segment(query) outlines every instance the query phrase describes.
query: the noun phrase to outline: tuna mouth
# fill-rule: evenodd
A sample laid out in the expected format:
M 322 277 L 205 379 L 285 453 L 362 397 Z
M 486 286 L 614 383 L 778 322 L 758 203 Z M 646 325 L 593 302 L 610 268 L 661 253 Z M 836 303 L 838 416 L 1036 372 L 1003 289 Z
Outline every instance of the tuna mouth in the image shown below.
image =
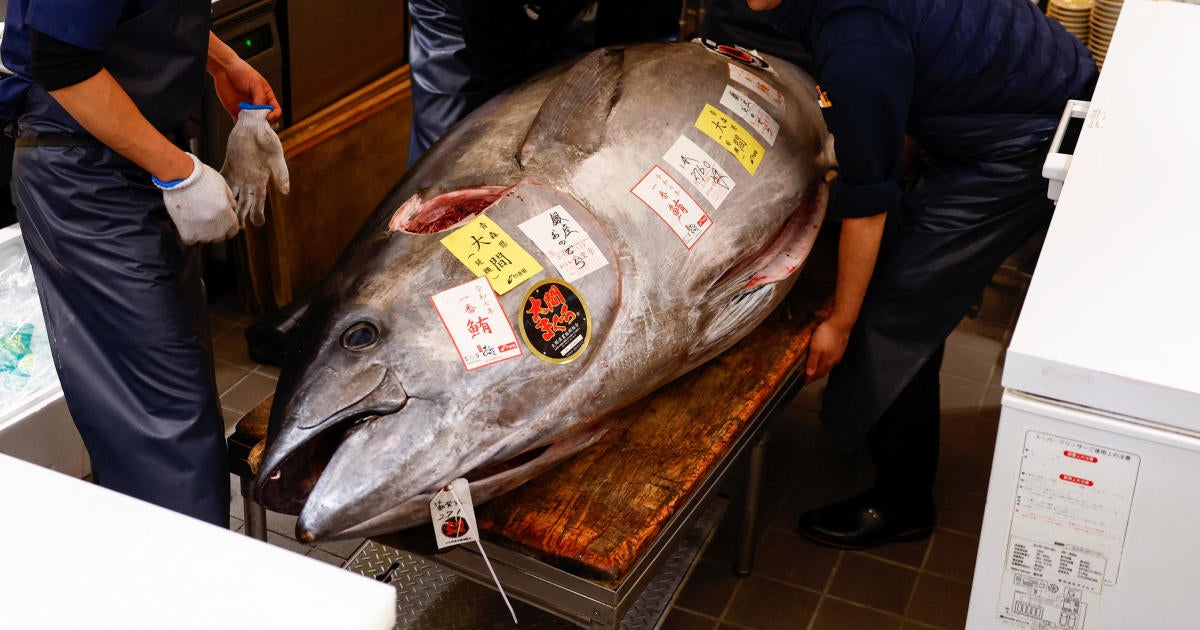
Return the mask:
M 443 231 L 479 214 L 499 200 L 511 187 L 483 186 L 445 193 L 428 200 L 423 199 L 419 193 L 409 198 L 394 214 L 389 222 L 389 230 L 417 234 L 428 234 Z
M 255 496 L 267 508 L 281 513 L 298 514 L 324 471 L 347 438 L 382 417 L 398 413 L 408 405 L 411 398 L 389 370 L 380 368 L 363 372 L 347 386 L 353 392 L 356 383 L 362 383 L 362 396 L 340 407 L 329 405 L 331 397 L 314 395 L 310 392 L 291 397 L 291 401 L 277 397 L 271 416 L 271 428 L 285 427 L 269 435 L 267 451 L 257 473 Z
M 370 410 L 360 413 L 348 415 L 327 425 L 293 449 L 281 460 L 269 470 L 265 469 L 258 471 L 258 484 L 256 491 L 259 503 L 270 510 L 286 514 L 299 514 L 321 475 L 329 464 L 340 446 L 350 435 L 384 415 Z M 403 409 L 402 405 L 390 413 Z

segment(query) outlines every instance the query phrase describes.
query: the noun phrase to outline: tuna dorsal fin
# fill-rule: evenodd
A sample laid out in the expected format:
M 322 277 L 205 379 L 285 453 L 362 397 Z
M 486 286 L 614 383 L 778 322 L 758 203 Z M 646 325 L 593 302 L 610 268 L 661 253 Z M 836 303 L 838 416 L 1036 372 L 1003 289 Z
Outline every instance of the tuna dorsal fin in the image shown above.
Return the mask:
M 578 157 L 587 156 L 599 149 L 603 140 L 606 121 L 611 110 L 618 98 L 624 55 L 623 49 L 599 49 L 585 56 L 566 72 L 550 92 L 536 115 L 517 156 L 522 167 L 527 168 L 537 162 L 541 156 L 549 156 L 561 162 L 564 149 Z

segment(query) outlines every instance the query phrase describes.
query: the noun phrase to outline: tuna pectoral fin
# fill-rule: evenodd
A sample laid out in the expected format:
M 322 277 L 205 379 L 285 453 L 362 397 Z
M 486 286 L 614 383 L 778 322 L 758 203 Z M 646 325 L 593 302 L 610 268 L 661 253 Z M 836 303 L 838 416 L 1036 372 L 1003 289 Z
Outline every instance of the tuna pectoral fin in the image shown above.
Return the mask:
M 581 157 L 593 153 L 600 148 L 609 114 L 618 98 L 625 51 L 618 49 L 601 49 L 591 53 L 576 63 L 558 82 L 544 101 L 529 130 L 517 156 L 519 163 L 526 168 L 541 159 L 562 161 L 564 150 Z
M 805 200 L 769 244 L 728 271 L 711 287 L 697 312 L 695 323 L 695 342 L 688 358 L 697 358 L 705 354 L 712 356 L 728 347 L 731 339 L 741 338 L 741 333 L 761 322 L 788 292 L 812 249 L 824 214 L 826 185 L 816 186 L 811 197 Z

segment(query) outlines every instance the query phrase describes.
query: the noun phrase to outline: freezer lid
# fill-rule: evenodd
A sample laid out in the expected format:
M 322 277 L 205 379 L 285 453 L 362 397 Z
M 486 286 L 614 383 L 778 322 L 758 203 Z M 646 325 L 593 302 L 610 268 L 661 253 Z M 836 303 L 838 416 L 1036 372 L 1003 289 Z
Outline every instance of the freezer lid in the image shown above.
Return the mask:
M 1173 1 L 1126 0 L 1038 263 L 1008 351 L 1003 377 L 1005 387 L 1190 430 L 1200 430 L 1200 251 L 1200 84 L 1200 50 L 1195 37 L 1200 30 L 1200 5 Z

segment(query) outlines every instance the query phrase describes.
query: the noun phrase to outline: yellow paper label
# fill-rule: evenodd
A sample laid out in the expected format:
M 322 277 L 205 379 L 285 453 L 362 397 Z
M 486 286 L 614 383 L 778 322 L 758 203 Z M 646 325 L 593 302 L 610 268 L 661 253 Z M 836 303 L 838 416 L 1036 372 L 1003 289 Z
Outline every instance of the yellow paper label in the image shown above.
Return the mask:
M 472 271 L 478 276 L 486 276 L 495 292 L 502 295 L 543 270 L 537 261 L 522 248 L 506 233 L 486 216 L 477 216 L 471 222 L 456 230 L 441 240 L 442 244 Z
M 695 124 L 696 127 L 726 148 L 743 166 L 753 176 L 765 155 L 764 147 L 749 132 L 712 105 L 706 104 Z

